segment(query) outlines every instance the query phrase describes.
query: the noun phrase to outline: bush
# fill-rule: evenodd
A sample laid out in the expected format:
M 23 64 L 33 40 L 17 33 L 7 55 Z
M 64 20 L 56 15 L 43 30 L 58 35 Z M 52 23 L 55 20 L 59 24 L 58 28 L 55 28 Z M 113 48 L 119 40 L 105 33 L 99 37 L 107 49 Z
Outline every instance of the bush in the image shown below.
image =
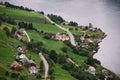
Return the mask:
M 20 75 L 19 80 L 28 80 L 28 77 L 26 76 L 21 76 Z
M 11 76 L 13 78 L 18 78 L 20 74 L 18 73 L 12 73 Z
M 0 80 L 7 80 L 7 78 L 5 77 L 1 77 L 0 75 Z
M 86 62 L 88 65 L 94 66 L 95 64 L 96 63 L 97 64 L 101 64 L 99 63 L 101 62 L 96 59 L 91 58 L 93 57 L 89 57 Z
M 5 76 L 9 76 L 9 72 L 7 70 L 5 73 Z
M 42 78 L 40 74 L 39 73 L 36 77 L 37 79 L 41 79 Z
M 68 48 L 64 47 L 62 49 L 63 52 L 67 53 L 67 49 Z

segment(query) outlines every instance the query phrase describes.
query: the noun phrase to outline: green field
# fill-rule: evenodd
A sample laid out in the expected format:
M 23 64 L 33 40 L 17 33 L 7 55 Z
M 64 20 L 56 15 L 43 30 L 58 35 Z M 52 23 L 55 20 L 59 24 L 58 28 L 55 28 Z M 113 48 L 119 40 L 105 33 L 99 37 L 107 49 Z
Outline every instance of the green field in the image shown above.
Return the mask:
M 60 41 L 57 41 L 49 39 L 51 40 L 47 39 L 46 38 L 45 40 L 44 35 L 36 33 L 38 32 L 31 31 L 27 31 L 27 32 L 31 39 L 33 39 L 35 41 L 39 41 L 43 42 L 44 45 L 43 45 L 46 49 L 50 51 L 50 50 L 54 50 L 58 53 L 62 53 L 61 48 L 64 48 L 62 47 L 66 45 L 62 43 L 64 42 Z
M 22 19 L 23 18 L 23 21 L 25 21 L 25 22 L 33 22 L 33 24 L 35 28 L 38 29 L 39 31 L 43 31 L 48 33 L 58 33 L 59 32 L 59 33 L 66 33 L 55 26 L 51 24 L 47 23 L 47 24 L 44 24 L 44 22 L 40 21 L 40 23 L 38 21 L 39 18 L 40 20 L 45 20 L 45 19 L 43 15 L 37 13 L 34 13 L 34 12 L 27 12 L 28 11 L 18 10 L 18 9 L 11 9 L 11 8 L 8 8 L 7 9 L 3 7 L 0 7 L 0 10 L 1 10 L 0 14 L 6 13 L 8 15 L 12 17 L 15 19 L 16 18 L 17 18 L 16 21 L 21 21 Z M 6 63 L 5 64 L 3 60 L 5 59 L 5 62 L 7 60 L 10 65 L 15 59 L 14 59 L 14 56 L 15 54 L 19 53 L 16 51 L 16 46 L 21 45 L 24 46 L 21 42 L 15 39 L 11 38 L 8 39 L 8 37 L 6 37 L 6 40 L 8 40 L 9 43 L 12 43 L 14 45 L 14 47 L 9 46 L 9 45 L 7 46 L 7 45 L 4 45 L 7 44 L 7 43 L 4 42 L 4 40 L 0 40 L 0 44 L 1 46 L 0 46 L 0 52 L 1 54 L 0 54 L 0 59 L 2 62 L 0 63 L 0 65 L 4 66 L 6 70 L 4 71 L 4 70 L 3 71 L 1 70 L 3 72 L 5 73 L 5 71 L 7 71 L 8 70 L 9 71 L 10 70 L 11 71 L 9 68 L 9 66 L 8 65 L 6 65 Z M 43 42 L 45 48 L 48 49 L 50 51 L 50 50 L 55 50 L 56 52 L 60 54 L 64 53 L 61 51 L 61 48 L 63 48 L 63 46 L 67 46 L 62 42 L 61 41 L 55 41 L 55 40 L 48 40 L 44 38 L 44 35 L 40 34 L 37 33 L 38 32 L 30 31 L 28 30 L 27 32 L 28 32 L 29 35 L 31 39 L 33 39 L 34 41 L 40 41 Z M 62 69 L 61 67 L 59 67 L 59 65 L 55 65 L 54 70 L 55 71 L 54 74 L 56 80 L 77 80 L 74 78 L 68 73 L 68 71 Z M 27 50 L 26 52 L 27 57 L 30 57 L 31 56 L 32 59 L 34 59 L 36 63 L 39 66 L 39 63 L 41 62 L 41 59 L 39 57 L 37 53 L 34 53 Z M 7 26 L 11 30 L 11 27 L 16 26 L 17 27 L 16 25 L 10 25 L 10 24 L 4 23 L 1 27 L 0 29 L 3 29 L 3 27 Z M 25 67 L 25 70 L 24 70 L 21 72 L 21 75 L 26 75 L 28 72 L 27 72 L 28 71 Z M 3 39 L 5 38 L 5 36 L 4 35 L 6 35 L 4 31 L 3 32 L 0 32 L 1 35 L 3 34 L 3 36 L 1 36 L 1 39 L 2 39 L 3 36 L 4 36 L 4 38 Z M 8 80 L 15 80 L 9 77 L 8 77 Z M 34 77 L 33 78 L 29 77 L 29 80 L 35 80 L 33 79 Z M 25 51 L 26 50 L 26 47 L 23 47 Z M 30 20 L 31 18 L 33 18 L 33 20 Z M 16 15 L 13 17 L 13 15 Z M 22 16 L 24 16 L 24 18 Z M 3 75 L 2 73 L 1 75 Z M 3 43 L 4 42 L 4 44 Z M 5 52 L 3 53 L 3 52 Z M 7 57 L 5 58 L 5 57 Z M 58 71 L 58 70 L 60 70 Z M 1 31 L 1 30 L 0 30 Z M 9 55 L 8 55 L 9 54 Z M 62 74 L 61 74 L 62 73 Z
M 31 52 L 25 49 L 27 48 L 23 45 L 23 42 L 22 44 L 19 40 L 12 38 L 8 38 L 5 32 L 6 31 L 4 31 L 0 29 L 0 76 L 5 76 L 5 72 L 8 71 L 9 71 L 11 75 L 12 72 L 18 73 L 19 73 L 19 72 L 11 70 L 10 68 L 10 64 L 11 65 L 14 60 L 15 62 L 15 56 L 18 52 L 16 49 L 17 46 L 20 45 L 21 45 L 26 53 L 26 55 L 29 59 L 30 55 L 32 59 L 34 59 L 38 67 L 40 65 L 38 64 L 42 61 L 41 60 L 38 55 L 38 54 Z M 28 73 L 28 69 L 27 68 L 23 68 L 23 69 L 20 73 L 20 75 L 27 75 Z M 9 76 L 8 75 L 7 80 L 16 80 L 14 79 Z M 31 78 L 29 78 L 29 80 L 33 80 L 35 77 Z M 7 25 L 9 25 L 8 23 Z
M 44 17 L 43 15 L 35 12 L 30 12 L 22 10 L 16 9 L 6 8 L 2 6 L 2 8 L 0 5 L 0 10 L 1 10 L 0 14 L 6 13 L 9 16 L 15 19 L 16 22 L 24 21 L 25 22 L 31 22 L 33 23 L 33 27 L 37 29 L 39 31 L 43 31 L 43 33 L 39 33 L 34 30 L 26 30 L 31 39 L 33 39 L 33 41 L 39 41 L 43 42 L 43 47 L 47 49 L 48 51 L 53 50 L 54 50 L 59 54 L 64 54 L 62 50 L 60 50 L 64 47 L 66 47 L 68 49 L 67 53 L 69 57 L 73 59 L 74 62 L 83 68 L 86 66 L 85 62 L 87 58 L 87 57 L 78 56 L 78 55 L 72 52 L 71 48 L 66 45 L 61 41 L 58 41 L 50 39 L 44 39 L 45 33 L 66 33 L 54 25 L 50 24 Z M 5 23 L 3 23 L 0 27 L 0 77 L 1 75 L 3 76 L 6 70 L 7 71 L 11 71 L 11 70 L 8 65 L 9 65 L 15 60 L 14 55 L 18 53 L 16 50 L 16 46 L 21 45 L 25 51 L 28 58 L 30 57 L 35 60 L 35 61 L 38 67 L 40 64 L 41 60 L 38 55 L 38 53 L 35 53 L 27 50 L 24 44 L 18 40 L 14 38 L 8 38 L 5 33 L 2 29 L 6 26 L 11 30 L 12 26 L 13 27 L 19 28 L 18 27 L 17 25 L 13 25 Z M 71 76 L 69 72 L 61 68 L 61 65 L 54 63 L 53 70 L 54 68 L 54 72 L 53 75 L 55 78 L 55 80 L 77 80 Z M 66 26 L 62 25 L 63 27 L 68 28 L 73 28 L 73 30 L 71 32 L 76 35 L 79 35 L 83 34 L 83 30 L 80 28 L 77 29 L 79 30 L 74 30 L 76 29 L 72 26 Z M 25 68 L 24 70 L 19 73 L 22 75 L 27 75 L 28 73 L 28 69 Z M 91 34 L 90 31 L 87 31 L 87 33 L 88 33 L 92 35 L 96 35 L 96 33 L 93 33 Z M 35 76 L 32 77 L 34 78 L 30 77 L 29 76 L 29 80 L 34 80 Z M 8 80 L 15 80 L 11 78 L 10 77 L 10 76 L 9 75 Z M 101 36 L 101 33 L 97 33 L 97 35 L 100 34 Z M 24 37 L 24 40 L 26 40 L 26 37 Z M 43 74 L 44 73 L 40 74 L 43 75 Z M 8 64 L 5 63 L 7 62 Z M 1 73 L 2 72 L 4 73 Z
M 83 34 L 84 33 L 82 29 L 80 28 L 76 28 L 79 30 L 75 30 L 75 27 L 73 26 L 65 25 L 61 25 L 62 27 L 70 29 L 68 28 L 72 28 L 74 30 L 70 30 L 72 34 L 79 35 Z
M 55 79 L 56 80 L 78 80 L 72 77 L 71 76 L 66 70 L 61 69 L 60 65 L 56 64 L 55 66 L 54 64 L 54 69 L 55 73 L 54 71 Z
M 0 6 L 0 12 L 1 14 L 5 13 L 9 15 L 20 16 L 31 17 L 35 17 L 44 19 L 44 16 L 41 14 L 34 12 L 30 12 L 23 10 L 16 9 L 10 8 L 5 8 L 4 6 Z
M 34 28 L 38 29 L 39 31 L 43 31 L 49 33 L 65 33 L 65 32 L 54 25 L 50 24 L 43 24 L 37 23 L 33 23 Z

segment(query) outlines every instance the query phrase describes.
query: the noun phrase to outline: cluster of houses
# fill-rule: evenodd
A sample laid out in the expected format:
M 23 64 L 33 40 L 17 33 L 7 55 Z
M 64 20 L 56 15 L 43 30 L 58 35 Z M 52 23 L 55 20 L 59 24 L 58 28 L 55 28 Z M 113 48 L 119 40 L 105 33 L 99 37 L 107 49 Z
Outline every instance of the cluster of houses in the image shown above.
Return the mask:
M 14 61 L 11 65 L 11 69 L 18 71 L 21 71 L 23 69 L 23 65 L 19 64 L 21 63 L 24 64 L 24 63 L 28 63 L 29 67 L 29 73 L 30 75 L 35 74 L 37 73 L 39 69 L 37 68 L 36 64 L 32 59 L 30 60 L 27 58 L 21 46 L 17 46 L 17 48 L 18 54 L 14 57 L 16 57 L 16 61 Z
M 87 42 L 93 43 L 95 41 L 92 38 L 90 38 L 90 35 L 85 33 L 80 37 L 80 40 L 81 40 L 81 44 L 80 44 L 80 47 L 88 47 L 88 43 Z M 86 42 L 86 41 L 88 41 Z
M 17 37 L 20 41 L 25 34 L 24 31 L 25 30 L 21 28 L 20 30 L 19 28 L 19 30 L 15 32 L 14 37 Z
M 58 33 L 56 34 L 52 34 L 51 37 L 53 39 L 61 41 L 69 40 L 69 38 L 66 34 L 62 34 Z

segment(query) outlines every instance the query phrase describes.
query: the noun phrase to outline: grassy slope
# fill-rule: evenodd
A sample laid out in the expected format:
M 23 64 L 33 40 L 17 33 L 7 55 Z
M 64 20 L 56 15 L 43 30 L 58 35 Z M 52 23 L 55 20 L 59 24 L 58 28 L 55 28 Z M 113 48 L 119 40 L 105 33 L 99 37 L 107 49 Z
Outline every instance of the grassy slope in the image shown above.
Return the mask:
M 31 36 L 29 37 L 35 41 L 39 41 L 43 42 L 45 48 L 50 51 L 50 50 L 54 50 L 58 52 L 56 53 L 62 53 L 60 49 L 64 47 L 62 46 L 66 46 L 60 41 L 58 41 L 45 39 L 43 35 L 41 34 L 36 33 L 38 32 L 28 31 L 27 31 L 29 36 Z
M 9 8 L 5 8 L 4 6 L 1 7 L 0 5 L 0 13 L 5 13 L 9 15 L 20 16 L 31 17 L 35 17 L 42 18 L 43 20 L 44 16 L 42 16 L 42 15 L 38 13 L 30 12 L 22 10 Z
M 74 78 L 70 76 L 72 75 L 68 75 L 70 74 L 66 71 L 62 69 L 61 69 L 60 65 L 56 64 L 55 66 L 54 64 L 54 69 L 55 73 L 54 71 L 55 79 L 56 80 L 77 80 Z
M 11 63 L 15 60 L 14 54 L 15 56 L 18 52 L 16 49 L 17 46 L 19 45 L 23 46 L 23 49 L 26 50 L 26 48 L 19 40 L 12 38 L 8 38 L 5 32 L 6 31 L 4 31 L 0 29 L 0 75 L 3 76 L 4 75 L 6 71 L 12 72 L 16 72 L 17 71 L 12 71 L 10 68 Z M 36 60 L 34 61 L 38 64 L 36 65 L 39 66 L 39 64 L 41 61 L 41 60 L 38 55 L 39 54 L 37 54 L 27 51 L 26 55 L 29 57 L 29 56 L 33 56 L 31 58 Z M 24 68 L 23 72 L 22 70 L 20 74 L 23 75 L 27 75 L 28 73 L 28 69 L 26 68 Z M 1 26 L 0 27 L 6 26 L 8 27 L 8 25 L 10 25 L 11 24 L 7 24 L 7 25 L 4 24 Z M 15 80 L 10 77 L 8 77 L 8 80 Z M 34 79 L 34 77 L 32 78 L 29 80 Z M 9 28 L 11 27 L 9 26 Z
M 83 31 L 82 28 L 76 28 L 79 30 L 75 30 L 75 27 L 74 26 L 64 25 L 60 25 L 66 28 L 73 28 L 73 30 L 71 30 L 72 33 L 76 35 L 82 35 L 85 31 L 86 33 L 91 35 L 93 39 L 96 39 L 103 36 L 103 33 L 100 31 L 95 32 L 91 32 L 90 30 Z M 93 36 L 94 36 L 94 37 L 93 38 Z
M 66 33 L 64 31 L 51 24 L 43 24 L 37 23 L 33 23 L 34 27 L 40 31 L 43 30 L 44 32 L 53 33 Z
M 36 40 L 36 41 L 38 40 L 43 41 L 43 44 L 44 42 L 46 48 L 50 50 L 52 50 L 52 49 L 57 51 L 58 53 L 62 53 L 62 51 L 60 49 L 64 46 L 65 46 L 62 42 L 58 42 L 51 40 L 47 40 L 45 39 L 41 36 L 40 36 L 34 32 L 31 33 L 29 30 L 28 33 L 31 37 L 32 38 Z M 9 9 L 3 8 L 5 7 L 0 7 L 1 12 L 0 13 L 5 13 L 10 15 L 8 16 L 12 15 L 11 16 L 15 15 L 16 16 L 23 16 L 23 15 L 27 17 L 35 17 L 44 18 L 44 17 L 37 13 L 31 13 L 26 11 L 20 10 L 16 10 L 8 8 Z M 42 30 L 49 33 L 55 33 L 59 32 L 61 33 L 65 32 L 57 28 L 53 25 L 49 24 L 43 24 L 36 22 L 38 23 L 33 23 L 33 25 L 37 25 L 35 27 L 40 30 Z M 65 80 L 77 80 L 71 76 L 66 70 L 64 70 L 58 66 L 56 66 L 55 69 L 55 78 L 58 80 L 58 79 L 62 80 L 60 79 Z M 36 60 L 35 61 L 37 62 L 37 65 L 39 65 L 40 59 L 38 59 L 38 56 L 33 53 L 30 52 L 30 54 L 27 54 L 28 58 L 30 55 L 31 54 L 32 54 L 32 58 Z M 15 59 L 14 58 L 8 57 L 9 59 L 13 59 L 11 62 Z M 61 74 L 61 72 L 65 73 L 61 75 L 60 76 L 56 74 Z M 3 50 L 11 50 L 11 47 L 10 49 L 6 48 Z M 26 74 L 26 72 L 24 73 L 23 71 L 22 74 Z M 13 54 L 10 55 L 13 56 L 14 52 Z M 52 27 L 52 28 L 49 27 L 53 26 Z M 0 64 L 3 65 L 3 63 Z M 53 45 L 52 47 L 50 46 Z M 0 50 L 1 49 L 3 48 L 0 48 Z M 11 79 L 10 77 L 9 80 Z M 2 47 L 4 46 L 0 46 Z M 0 57 L 2 57 L 1 55 Z M 58 71 L 59 69 L 59 73 Z M 9 52 L 10 54 L 10 51 Z

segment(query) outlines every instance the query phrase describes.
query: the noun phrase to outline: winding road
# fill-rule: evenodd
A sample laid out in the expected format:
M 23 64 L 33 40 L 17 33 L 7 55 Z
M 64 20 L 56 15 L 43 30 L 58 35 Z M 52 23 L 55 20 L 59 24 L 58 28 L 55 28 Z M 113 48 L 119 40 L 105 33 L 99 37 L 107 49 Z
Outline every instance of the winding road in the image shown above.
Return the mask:
M 67 32 L 70 38 L 70 41 L 73 46 L 76 46 L 76 44 L 73 34 L 68 30 L 70 29 L 67 29 L 59 25 L 54 22 L 46 15 L 43 16 L 47 19 L 47 20 L 53 24 L 54 24 L 59 28 Z
M 41 52 L 40 51 L 39 56 L 42 60 L 44 64 L 45 68 L 45 72 L 44 79 L 46 80 L 48 77 L 49 65 L 47 61 L 44 56 L 43 56 Z
M 44 56 L 43 56 L 41 52 L 40 51 L 39 56 L 43 62 L 45 67 L 45 72 L 44 79 L 47 80 L 48 76 L 49 69 L 49 65 L 47 61 Z M 30 38 L 26 31 L 24 30 L 23 32 L 25 33 L 27 37 L 29 42 L 30 42 Z M 29 60 L 25 55 L 26 60 L 29 62 Z
M 22 32 L 24 32 L 28 39 L 28 42 L 31 42 L 30 38 L 25 30 Z

